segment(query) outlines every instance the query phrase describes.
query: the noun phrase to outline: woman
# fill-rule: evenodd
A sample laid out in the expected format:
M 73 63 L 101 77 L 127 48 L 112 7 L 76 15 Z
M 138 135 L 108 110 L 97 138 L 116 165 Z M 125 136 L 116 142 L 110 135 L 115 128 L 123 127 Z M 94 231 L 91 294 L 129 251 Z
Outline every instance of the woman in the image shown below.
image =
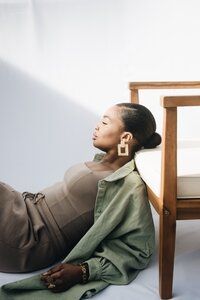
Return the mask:
M 1 214 L 0 218 L 4 224 L 8 223 L 6 219 L 13 214 L 10 225 L 5 234 L 1 235 L 0 260 L 0 270 L 10 272 L 30 271 L 44 267 L 67 255 L 63 263 L 42 274 L 40 281 L 38 276 L 19 282 L 6 285 L 2 289 L 2 298 L 14 288 L 15 297 L 10 299 L 17 299 L 17 292 L 19 288 L 19 299 L 36 299 L 51 297 L 45 288 L 53 292 L 61 292 L 69 290 L 63 299 L 78 299 L 82 296 L 91 296 L 109 284 L 127 284 L 136 277 L 140 269 L 145 268 L 149 262 L 154 246 L 154 230 L 152 218 L 144 184 L 135 168 L 133 159 L 136 151 L 142 148 L 153 148 L 160 144 L 162 138 L 156 132 L 156 125 L 154 117 L 146 107 L 138 104 L 120 103 L 109 108 L 96 127 L 93 136 L 93 145 L 104 152 L 105 154 L 96 155 L 94 161 L 76 165 L 69 169 L 65 174 L 63 182 L 58 183 L 36 194 L 26 192 L 21 195 L 5 184 L 1 185 Z M 24 295 L 22 291 L 25 281 L 26 285 Z M 82 282 L 86 285 L 78 285 Z

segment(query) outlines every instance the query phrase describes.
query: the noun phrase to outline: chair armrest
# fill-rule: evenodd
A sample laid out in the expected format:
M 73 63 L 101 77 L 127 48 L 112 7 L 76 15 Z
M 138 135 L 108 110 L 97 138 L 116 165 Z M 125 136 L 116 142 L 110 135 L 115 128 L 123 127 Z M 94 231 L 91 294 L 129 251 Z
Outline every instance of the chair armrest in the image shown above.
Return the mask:
M 186 96 L 167 96 L 161 97 L 160 103 L 161 105 L 162 106 L 166 108 L 184 106 L 200 106 L 200 96 L 198 95 L 188 95 Z

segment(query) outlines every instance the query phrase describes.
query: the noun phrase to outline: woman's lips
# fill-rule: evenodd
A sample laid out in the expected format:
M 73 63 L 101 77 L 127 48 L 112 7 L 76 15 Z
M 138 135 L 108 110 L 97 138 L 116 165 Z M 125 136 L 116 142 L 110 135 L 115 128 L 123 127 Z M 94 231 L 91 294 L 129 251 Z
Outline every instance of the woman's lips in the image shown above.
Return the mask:
M 97 137 L 94 133 L 92 138 L 94 141 Z

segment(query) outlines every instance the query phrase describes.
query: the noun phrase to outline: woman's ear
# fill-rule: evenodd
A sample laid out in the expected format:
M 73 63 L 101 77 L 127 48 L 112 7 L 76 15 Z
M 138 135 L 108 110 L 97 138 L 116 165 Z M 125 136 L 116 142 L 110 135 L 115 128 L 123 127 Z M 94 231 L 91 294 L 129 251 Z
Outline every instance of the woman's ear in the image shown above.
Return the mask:
M 129 132 L 124 132 L 121 137 L 121 140 L 125 141 L 123 142 L 128 142 L 133 139 L 133 134 Z

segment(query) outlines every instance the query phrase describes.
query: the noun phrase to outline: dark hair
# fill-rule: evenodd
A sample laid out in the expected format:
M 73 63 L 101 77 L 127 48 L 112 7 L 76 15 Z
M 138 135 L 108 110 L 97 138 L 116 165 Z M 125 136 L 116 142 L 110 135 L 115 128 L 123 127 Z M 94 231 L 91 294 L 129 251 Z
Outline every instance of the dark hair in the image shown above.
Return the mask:
M 140 104 L 130 103 L 118 103 L 117 106 L 122 108 L 121 115 L 121 117 L 125 127 L 125 130 L 131 132 L 134 136 L 138 143 L 134 148 L 133 151 L 135 152 L 139 150 L 143 147 L 148 149 L 153 148 L 154 148 L 161 143 L 161 136 L 156 131 L 156 123 L 153 115 L 150 110 L 146 107 Z

